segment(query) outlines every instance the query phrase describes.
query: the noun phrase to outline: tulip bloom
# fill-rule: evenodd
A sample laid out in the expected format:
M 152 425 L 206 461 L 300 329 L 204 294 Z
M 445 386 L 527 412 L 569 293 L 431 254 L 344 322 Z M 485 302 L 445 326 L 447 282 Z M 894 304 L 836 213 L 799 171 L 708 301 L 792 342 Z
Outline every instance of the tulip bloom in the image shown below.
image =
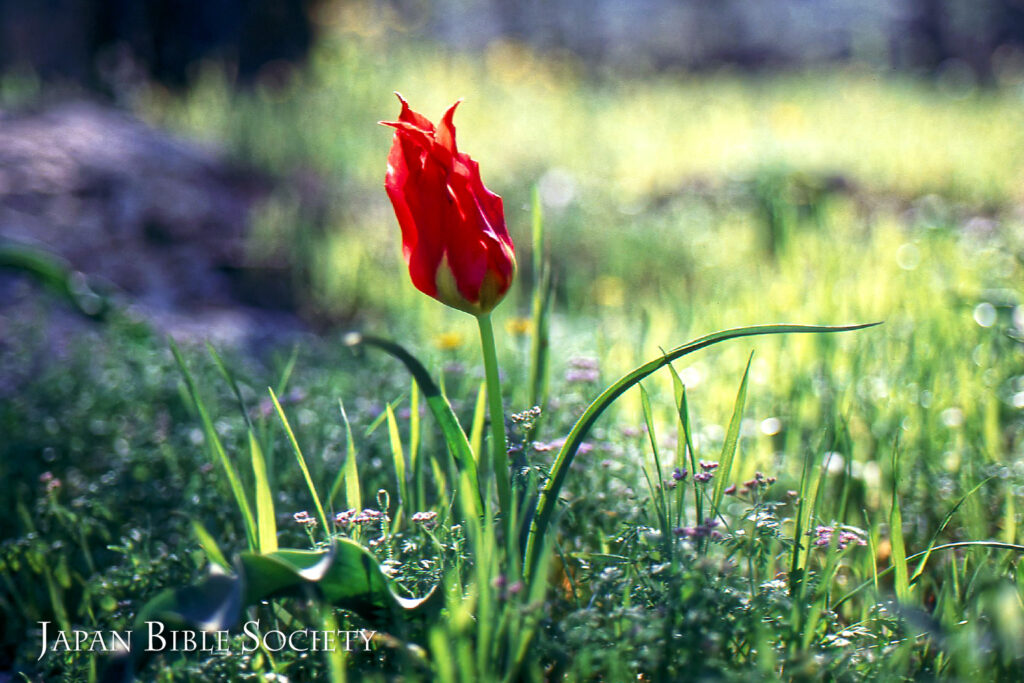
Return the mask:
M 398 94 L 402 107 L 398 122 L 380 122 L 396 129 L 388 160 L 385 187 L 393 206 L 402 232 L 403 252 L 414 285 L 421 291 L 450 306 L 478 316 L 489 313 L 507 293 L 514 277 L 516 266 L 514 248 L 505 224 L 502 200 L 483 185 L 477 162 L 457 150 L 452 119 L 459 101 L 448 109 L 438 126 L 410 108 L 407 102 Z

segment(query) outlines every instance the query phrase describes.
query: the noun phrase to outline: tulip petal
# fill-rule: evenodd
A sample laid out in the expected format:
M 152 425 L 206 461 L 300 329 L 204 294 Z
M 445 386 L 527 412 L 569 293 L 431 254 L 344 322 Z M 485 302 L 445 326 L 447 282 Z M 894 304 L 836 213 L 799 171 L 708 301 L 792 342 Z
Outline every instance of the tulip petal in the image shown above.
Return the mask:
M 388 162 L 388 170 L 385 182 L 386 191 L 391 199 L 402 231 L 403 243 L 403 255 L 410 270 L 410 275 L 416 288 L 431 296 L 436 295 L 435 273 L 443 254 L 443 245 L 439 238 L 440 228 L 436 221 L 427 221 L 430 216 L 440 216 L 439 192 L 444 186 L 444 178 L 433 165 L 424 169 L 419 162 L 420 151 L 410 152 L 418 144 L 414 134 L 404 128 L 398 128 Z
M 442 118 L 441 122 L 435 133 L 435 139 L 438 144 L 450 153 L 453 157 L 458 154 L 455 139 L 455 129 L 453 119 L 455 111 L 462 101 L 460 98 L 455 103 L 451 105 Z
M 425 131 L 434 132 L 434 127 L 431 121 L 424 116 L 412 110 L 408 103 L 399 92 L 394 93 L 401 103 L 402 109 L 399 117 L 399 121 L 409 123 Z

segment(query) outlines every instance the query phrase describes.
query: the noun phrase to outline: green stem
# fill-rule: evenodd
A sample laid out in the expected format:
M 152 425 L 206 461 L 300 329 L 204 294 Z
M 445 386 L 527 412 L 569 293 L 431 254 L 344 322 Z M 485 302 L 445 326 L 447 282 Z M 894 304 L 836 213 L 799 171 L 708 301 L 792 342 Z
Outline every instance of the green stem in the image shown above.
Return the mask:
M 506 517 L 510 517 L 514 511 L 512 503 L 504 416 L 499 373 L 493 330 L 489 313 L 476 316 L 479 326 L 484 363 L 490 418 L 492 455 L 491 469 L 496 481 L 500 509 Z

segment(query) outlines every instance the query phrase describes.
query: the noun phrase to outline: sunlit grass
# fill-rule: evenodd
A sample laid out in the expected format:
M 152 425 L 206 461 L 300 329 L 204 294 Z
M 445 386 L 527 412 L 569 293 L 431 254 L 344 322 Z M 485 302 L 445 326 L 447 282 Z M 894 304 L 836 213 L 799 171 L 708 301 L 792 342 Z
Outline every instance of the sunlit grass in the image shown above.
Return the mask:
M 336 182 L 376 183 L 381 175 L 380 159 L 390 137 L 387 129 L 374 130 L 373 122 L 394 117 L 398 109 L 389 92 L 399 90 L 420 110 L 435 116 L 457 98 L 466 98 L 457 118 L 461 146 L 485 161 L 485 180 L 501 189 L 552 168 L 566 169 L 589 191 L 612 195 L 624 204 L 674 190 L 690 179 L 718 180 L 774 164 L 801 170 L 843 174 L 866 188 L 914 196 L 937 191 L 975 202 L 1020 198 L 1024 169 L 1024 111 L 1021 92 L 1015 89 L 975 91 L 955 95 L 924 82 L 858 66 L 757 77 L 731 73 L 659 75 L 647 78 L 589 76 L 570 61 L 546 61 L 524 48 L 497 42 L 483 56 L 454 53 L 444 47 L 387 33 L 371 38 L 344 34 L 319 46 L 310 65 L 279 92 L 261 86 L 249 94 L 231 95 L 219 70 L 208 68 L 196 89 L 181 101 L 152 96 L 144 107 L 148 115 L 230 145 L 256 161 L 278 168 L 298 163 L 337 173 Z

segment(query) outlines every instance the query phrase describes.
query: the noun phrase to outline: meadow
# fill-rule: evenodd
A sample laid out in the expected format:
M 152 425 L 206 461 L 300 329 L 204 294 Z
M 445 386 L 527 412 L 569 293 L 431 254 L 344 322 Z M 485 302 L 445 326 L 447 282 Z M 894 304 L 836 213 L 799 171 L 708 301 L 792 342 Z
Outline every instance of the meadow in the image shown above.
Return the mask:
M 31 321 L 11 321 L 9 368 L 44 367 L 0 403 L 2 489 L 11 509 L 0 521 L 0 663 L 30 680 L 116 678 L 137 667 L 145 680 L 525 680 L 1019 680 L 1024 664 L 1024 580 L 1018 572 L 1024 467 L 1024 75 L 1009 73 L 985 89 L 852 66 L 782 74 L 609 72 L 498 42 L 480 56 L 456 53 L 354 15 L 341 17 L 303 70 L 240 92 L 215 64 L 183 95 L 149 88 L 134 101 L 140 116 L 185 135 L 225 146 L 235 158 L 285 178 L 305 174 L 319 179 L 325 200 L 314 210 L 295 192 L 275 193 L 261 209 L 251 243 L 253 259 L 286 258 L 303 293 L 303 315 L 330 332 L 274 349 L 174 347 L 143 324 L 119 316 L 79 338 L 60 361 L 38 363 L 42 342 Z M 375 124 L 398 115 L 394 89 L 432 119 L 463 96 L 456 120 L 460 147 L 480 162 L 485 183 L 503 196 L 520 266 L 516 287 L 494 313 L 518 515 L 496 506 L 483 373 L 473 320 L 415 291 L 400 257 L 398 229 L 381 185 L 392 132 Z M 241 655 L 171 655 L 113 670 L 95 653 L 55 653 L 39 662 L 39 621 L 87 629 L 127 629 L 143 614 L 174 615 L 182 624 L 205 621 L 189 586 L 201 586 L 202 604 L 231 608 L 278 630 L 377 628 L 372 651 L 330 655 L 263 648 Z M 761 324 L 842 325 L 878 323 L 853 332 L 734 338 L 685 356 L 630 387 L 574 444 L 532 572 L 521 552 L 530 512 L 574 423 L 607 385 L 686 342 L 718 330 Z M 462 425 L 486 493 L 474 501 L 458 439 L 437 423 L 436 398 L 384 349 L 348 344 L 351 329 L 395 341 L 419 359 Z M 310 579 L 311 554 L 265 557 L 284 548 L 324 551 L 334 538 L 333 567 Z M 246 587 L 208 578 L 211 565 L 247 579 Z M 372 567 L 360 581 L 344 568 L 354 561 Z M 395 600 L 431 596 L 413 607 Z

